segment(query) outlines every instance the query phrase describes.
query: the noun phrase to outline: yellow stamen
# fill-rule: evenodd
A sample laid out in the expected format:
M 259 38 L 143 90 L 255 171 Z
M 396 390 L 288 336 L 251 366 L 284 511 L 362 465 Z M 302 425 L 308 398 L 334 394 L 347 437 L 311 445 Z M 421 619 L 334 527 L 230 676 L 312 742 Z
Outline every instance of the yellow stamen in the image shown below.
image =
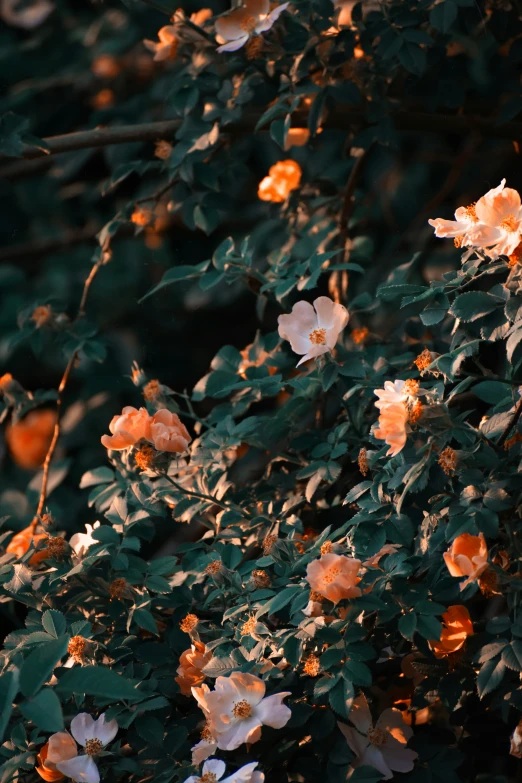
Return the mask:
M 312 344 L 317 345 L 322 345 L 326 344 L 326 329 L 322 328 L 318 328 L 309 333 L 309 338 Z

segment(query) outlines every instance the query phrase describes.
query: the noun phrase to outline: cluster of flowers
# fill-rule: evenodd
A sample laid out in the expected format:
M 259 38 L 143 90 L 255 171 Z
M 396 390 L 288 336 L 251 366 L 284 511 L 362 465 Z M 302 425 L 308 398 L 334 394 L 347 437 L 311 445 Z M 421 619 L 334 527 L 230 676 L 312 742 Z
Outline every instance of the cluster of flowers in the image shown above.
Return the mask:
M 153 444 L 158 451 L 176 453 L 185 452 L 192 438 L 177 414 L 164 408 L 159 410 L 152 416 L 143 408 L 137 409 L 131 406 L 126 406 L 122 411 L 121 415 L 114 416 L 109 426 L 111 434 L 102 436 L 101 441 L 106 448 L 112 450 L 123 450 L 136 445 L 141 439 Z

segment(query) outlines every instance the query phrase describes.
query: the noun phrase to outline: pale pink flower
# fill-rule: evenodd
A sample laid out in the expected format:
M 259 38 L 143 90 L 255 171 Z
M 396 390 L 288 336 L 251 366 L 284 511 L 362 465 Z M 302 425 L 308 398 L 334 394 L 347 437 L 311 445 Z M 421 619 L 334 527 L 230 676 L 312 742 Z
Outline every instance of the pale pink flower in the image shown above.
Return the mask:
M 222 783 L 263 783 L 264 779 L 264 774 L 255 770 L 259 762 L 252 762 L 243 766 L 231 775 L 223 778 L 226 768 L 225 762 L 217 759 L 210 759 L 204 763 L 201 776 L 191 776 L 186 779 L 184 783 L 201 783 L 201 781 L 208 781 L 214 783 L 218 781 Z
M 85 749 L 85 754 L 67 758 L 56 763 L 56 768 L 65 775 L 75 781 L 80 781 L 84 783 L 100 783 L 99 771 L 94 759 L 103 749 L 107 745 L 114 739 L 118 731 L 118 724 L 116 720 L 106 721 L 103 713 L 96 721 L 88 713 L 80 713 L 71 720 L 71 733 L 76 742 Z
M 503 179 L 498 187 L 490 190 L 476 202 L 475 209 L 479 222 L 470 233 L 469 238 L 472 245 L 490 249 L 485 251 L 492 259 L 500 255 L 511 255 L 521 241 L 520 235 L 522 227 L 522 211 L 520 194 L 514 189 L 504 187 L 507 180 Z
M 192 754 L 192 765 L 197 766 L 216 752 L 217 748 L 217 743 L 211 740 L 203 739 L 191 748 Z
M 278 729 L 284 727 L 291 716 L 291 710 L 281 702 L 291 692 L 281 692 L 265 698 L 265 685 L 262 679 L 247 673 L 234 672 L 228 677 L 217 677 L 214 692 L 205 686 L 192 688 L 192 693 L 206 716 L 208 729 L 220 750 L 235 750 L 245 742 L 252 744 L 260 739 L 262 726 L 266 725 Z
M 329 600 L 336 604 L 343 599 L 361 596 L 361 589 L 356 585 L 360 580 L 358 574 L 361 564 L 360 560 L 333 553 L 327 553 L 308 564 L 306 578 L 312 589 L 319 593 Z
M 217 34 L 217 41 L 223 44 L 216 51 L 221 52 L 236 51 L 247 43 L 251 35 L 258 35 L 269 30 L 282 13 L 288 6 L 290 2 L 285 2 L 270 11 L 270 0 L 246 0 L 242 5 L 216 20 L 215 27 Z
M 179 42 L 176 32 L 176 27 L 173 25 L 167 25 L 158 30 L 158 42 L 148 40 L 144 40 L 144 44 L 150 51 L 154 52 L 154 61 L 172 60 L 176 58 L 177 50 Z
M 102 445 L 111 450 L 122 450 L 134 445 L 141 439 L 151 441 L 151 418 L 145 408 L 137 409 L 131 406 L 127 406 L 123 408 L 121 415 L 114 416 L 109 426 L 112 436 L 104 435 L 101 439 Z
M 93 537 L 94 530 L 100 527 L 100 522 L 96 521 L 92 527 L 88 522 L 85 526 L 87 532 L 83 533 L 75 533 L 71 538 L 69 542 L 71 547 L 79 557 L 85 556 L 89 547 L 100 542 L 96 541 Z
M 385 381 L 384 385 L 384 389 L 378 389 L 374 390 L 374 394 L 379 398 L 375 405 L 380 409 L 389 404 L 402 403 L 407 403 L 416 397 L 418 390 L 418 382 L 409 380 L 396 380 L 393 382 L 389 381 Z
M 449 238 L 458 239 L 458 246 L 464 245 L 465 246 L 469 244 L 469 231 L 477 225 L 478 219 L 475 210 L 475 205 L 471 205 L 467 207 L 459 207 L 455 213 L 455 221 L 439 218 L 428 220 L 428 224 L 435 228 L 435 236 L 439 238 Z
M 356 758 L 355 766 L 361 766 L 368 765 L 379 771 L 383 779 L 389 780 L 394 777 L 393 772 L 408 772 L 412 770 L 418 754 L 406 747 L 408 741 L 413 735 L 413 730 L 404 723 L 401 711 L 394 708 L 389 708 L 383 711 L 374 728 L 368 703 L 364 695 L 360 695 L 354 701 L 349 715 L 349 719 L 355 728 L 342 724 L 338 724 Z
M 289 341 L 292 349 L 297 354 L 303 355 L 297 366 L 310 359 L 317 357 L 333 350 L 337 342 L 340 333 L 347 325 L 349 318 L 349 313 L 343 305 L 334 302 L 328 297 L 322 296 L 315 299 L 313 306 L 305 301 L 299 301 L 294 305 L 291 313 L 280 315 L 278 319 L 280 337 Z
M 159 409 L 150 420 L 150 436 L 147 438 L 153 443 L 155 448 L 160 451 L 173 452 L 185 452 L 192 438 L 176 413 L 172 413 L 167 409 Z
M 0 0 L 0 17 L 5 23 L 26 29 L 32 29 L 37 27 L 43 23 L 55 7 L 54 3 L 49 0 L 33 0 L 33 2 L 27 3 L 22 0 Z
M 387 454 L 389 456 L 395 456 L 404 448 L 407 438 L 407 426 L 409 415 L 407 407 L 404 403 L 397 403 L 393 404 L 384 405 L 381 409 L 379 417 L 379 427 L 372 432 L 376 438 L 384 440 L 389 447 Z

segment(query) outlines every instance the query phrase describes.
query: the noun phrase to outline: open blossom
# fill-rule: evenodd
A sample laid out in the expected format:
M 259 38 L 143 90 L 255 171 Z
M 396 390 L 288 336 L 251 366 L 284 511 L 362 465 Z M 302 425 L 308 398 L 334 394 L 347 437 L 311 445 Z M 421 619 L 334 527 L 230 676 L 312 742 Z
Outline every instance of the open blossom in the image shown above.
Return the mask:
M 386 455 L 395 456 L 403 449 L 407 439 L 407 427 L 410 416 L 410 412 L 417 401 L 417 395 L 419 391 L 419 384 L 417 380 L 405 380 L 385 381 L 383 389 L 374 390 L 375 395 L 379 398 L 375 405 L 380 411 L 378 426 L 374 431 L 374 436 L 378 439 L 384 440 L 390 447 Z
M 99 771 L 94 759 L 115 737 L 118 731 L 118 724 L 116 720 L 106 721 L 104 713 L 96 720 L 86 713 L 80 713 L 71 720 L 71 733 L 73 738 L 85 750 L 85 754 L 79 755 L 71 755 L 71 746 L 67 746 L 69 755 L 61 757 L 55 761 L 56 769 L 75 781 L 81 781 L 85 783 L 99 783 L 100 779 Z
M 348 312 L 344 306 L 334 302 L 328 297 L 322 296 L 315 299 L 313 306 L 305 301 L 300 301 L 295 304 L 290 314 L 280 315 L 278 319 L 278 329 L 280 337 L 289 341 L 292 349 L 297 354 L 304 354 L 298 363 L 297 366 L 310 359 L 332 351 L 336 344 L 340 333 L 347 325 L 349 317 Z
M 255 770 L 259 762 L 252 762 L 243 766 L 235 772 L 223 779 L 226 768 L 225 762 L 217 759 L 210 759 L 204 763 L 201 776 L 191 776 L 186 779 L 184 783 L 199 783 L 203 782 L 214 783 L 221 780 L 221 783 L 263 783 L 264 779 L 264 774 Z
M 102 444 L 108 449 L 115 450 L 122 450 L 134 445 L 141 439 L 151 441 L 151 418 L 145 408 L 137 409 L 131 406 L 127 406 L 123 408 L 121 415 L 114 416 L 109 426 L 112 436 L 104 435 L 101 439 Z
M 48 0 L 34 0 L 28 3 L 23 0 L 0 0 L 0 17 L 5 23 L 26 29 L 32 29 L 40 26 L 54 9 L 56 5 Z
M 265 684 L 262 679 L 248 673 L 234 672 L 228 677 L 217 677 L 214 692 L 204 684 L 199 687 L 193 687 L 192 692 L 207 719 L 210 735 L 220 750 L 235 750 L 245 742 L 252 744 L 260 739 L 262 726 L 266 725 L 277 729 L 284 727 L 291 716 L 291 710 L 281 702 L 291 692 L 282 692 L 265 697 Z
M 150 434 L 147 439 L 151 441 L 157 450 L 169 452 L 183 452 L 188 448 L 191 438 L 186 428 L 181 421 L 176 413 L 172 413 L 167 409 L 161 409 L 154 414 L 150 421 Z
M 384 710 L 374 726 L 368 704 L 364 695 L 360 695 L 354 701 L 349 716 L 351 722 L 355 728 L 343 724 L 339 726 L 356 758 L 356 766 L 370 766 L 379 771 L 385 781 L 394 778 L 393 772 L 408 772 L 412 770 L 418 754 L 406 747 L 408 740 L 414 735 L 412 729 L 405 724 L 400 710 L 393 708 Z
M 460 585 L 461 590 L 473 581 L 477 580 L 480 575 L 488 568 L 488 551 L 486 542 L 483 534 L 481 532 L 477 537 L 468 533 L 463 533 L 454 540 L 449 550 L 443 554 L 444 560 L 451 575 L 455 577 L 467 577 Z
M 35 409 L 27 414 L 24 418 L 7 426 L 5 435 L 7 444 L 13 461 L 20 467 L 26 470 L 35 470 L 41 467 L 44 460 L 52 438 L 57 418 L 56 411 L 48 409 Z
M 430 639 L 429 644 L 436 658 L 443 658 L 455 652 L 463 647 L 468 636 L 474 635 L 473 625 L 468 611 L 466 607 L 462 605 L 449 606 L 447 611 L 442 615 L 443 627 L 440 641 Z
M 252 35 L 258 35 L 269 30 L 282 13 L 288 6 L 290 2 L 285 2 L 270 11 L 270 0 L 246 0 L 242 5 L 216 20 L 215 25 L 218 42 L 223 44 L 217 48 L 218 52 L 235 51 L 244 46 Z
M 69 543 L 71 547 L 79 557 L 84 557 L 91 545 L 100 543 L 93 538 L 92 534 L 94 530 L 100 527 L 100 522 L 96 521 L 92 527 L 88 522 L 85 526 L 87 532 L 83 533 L 75 533 L 71 538 Z
M 158 42 L 148 40 L 144 40 L 144 44 L 150 51 L 154 52 L 154 61 L 173 60 L 176 58 L 177 50 L 179 42 L 176 33 L 176 27 L 172 25 L 167 25 L 158 30 Z
M 77 756 L 77 748 L 76 743 L 72 736 L 66 731 L 54 733 L 45 745 L 41 748 L 37 758 L 36 772 L 48 783 L 54 783 L 64 778 L 64 774 L 55 767 L 58 762 L 67 761 Z
M 179 685 L 181 693 L 186 696 L 192 696 L 191 687 L 200 685 L 205 678 L 202 670 L 212 657 L 212 651 L 206 651 L 205 645 L 200 642 L 195 641 L 191 648 L 185 651 L 181 654 L 175 680 Z
M 280 161 L 270 167 L 268 175 L 261 180 L 258 189 L 258 198 L 262 200 L 277 203 L 284 202 L 288 197 L 291 191 L 299 187 L 302 173 L 301 168 L 298 163 L 290 159 L 286 160 Z
M 334 603 L 346 598 L 353 598 L 361 595 L 361 589 L 356 585 L 360 580 L 358 574 L 361 564 L 360 560 L 333 553 L 328 553 L 313 561 L 308 564 L 306 577 L 312 589 Z
M 456 245 L 483 249 L 490 258 L 496 258 L 500 255 L 512 255 L 520 243 L 522 227 L 522 208 L 520 194 L 514 189 L 504 187 L 507 180 L 503 179 L 498 187 L 491 189 L 475 203 L 467 207 L 459 207 L 455 213 L 455 221 L 446 220 L 439 218 L 427 221 L 435 228 L 436 237 L 453 237 Z

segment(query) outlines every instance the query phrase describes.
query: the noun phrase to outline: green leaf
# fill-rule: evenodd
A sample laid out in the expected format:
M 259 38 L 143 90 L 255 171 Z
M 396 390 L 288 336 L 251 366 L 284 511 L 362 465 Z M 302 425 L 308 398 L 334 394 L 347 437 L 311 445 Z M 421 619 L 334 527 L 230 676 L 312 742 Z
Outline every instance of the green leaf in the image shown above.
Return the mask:
M 29 697 L 33 696 L 43 684 L 49 680 L 54 670 L 54 669 L 66 652 L 69 641 L 69 635 L 67 634 L 48 643 L 40 645 L 30 653 L 23 663 L 20 672 L 20 688 L 25 697 Z
M 502 660 L 507 667 L 518 672 L 522 672 L 522 640 L 513 640 L 509 646 L 504 647 L 502 654 Z
M 341 681 L 337 682 L 334 688 L 329 693 L 329 702 L 331 707 L 337 714 L 346 719 L 349 715 L 355 695 L 353 683 L 343 678 Z
M 403 637 L 412 642 L 415 631 L 417 627 L 417 618 L 415 612 L 411 612 L 411 613 L 401 616 L 398 622 L 398 627 L 400 632 Z
M 498 661 L 493 659 L 484 663 L 477 677 L 477 687 L 479 695 L 481 699 L 489 693 L 496 689 L 500 684 L 504 676 L 506 666 L 502 660 Z
M 42 617 L 42 625 L 47 632 L 56 639 L 65 634 L 67 627 L 66 619 L 62 613 L 56 610 L 47 610 Z
M 11 669 L 4 672 L 0 677 L 0 742 L 3 741 L 5 732 L 12 712 L 13 704 L 14 699 L 18 691 L 19 669 Z
M 131 682 L 115 671 L 104 666 L 91 665 L 82 667 L 78 666 L 66 671 L 60 678 L 56 688 L 59 693 L 67 694 L 71 693 L 82 694 L 110 699 L 130 701 L 139 701 L 143 696 L 134 686 Z
M 4 113 L 0 118 L 0 154 L 12 157 L 22 157 L 23 149 L 22 137 L 27 130 L 29 123 L 27 119 L 15 114 L 12 112 Z
M 510 396 L 510 386 L 506 384 L 496 381 L 482 381 L 473 386 L 472 392 L 483 401 L 492 404 L 498 404 Z
M 433 615 L 417 615 L 417 630 L 426 640 L 440 640 L 442 631 L 442 623 Z
M 183 280 L 192 279 L 201 277 L 208 268 L 210 264 L 210 259 L 199 264 L 193 265 L 179 265 L 167 271 L 160 282 L 155 286 L 143 297 L 139 301 L 140 304 L 153 294 L 166 287 L 174 284 Z
M 430 14 L 430 22 L 433 27 L 443 33 L 448 33 L 450 29 L 457 17 L 458 11 L 457 5 L 451 0 L 445 0 L 445 2 L 435 5 Z
M 503 301 L 486 292 L 478 291 L 471 291 L 459 295 L 455 299 L 450 309 L 450 314 L 464 322 L 472 322 L 487 315 L 495 310 Z
M 302 589 L 299 585 L 292 585 L 284 589 L 277 595 L 262 606 L 255 615 L 256 619 L 257 619 L 265 614 L 274 614 L 278 611 L 286 606 Z
M 53 689 L 49 688 L 44 688 L 32 699 L 25 701 L 18 705 L 20 710 L 26 719 L 31 721 L 40 729 L 47 732 L 56 732 L 64 730 L 64 722 L 62 708 L 58 697 Z
M 363 481 L 351 489 L 344 499 L 344 504 L 352 503 L 362 496 L 366 491 L 372 487 L 372 481 Z
M 108 467 L 102 466 L 84 473 L 80 482 L 80 488 L 84 488 L 104 483 L 111 483 L 114 479 L 114 471 Z

